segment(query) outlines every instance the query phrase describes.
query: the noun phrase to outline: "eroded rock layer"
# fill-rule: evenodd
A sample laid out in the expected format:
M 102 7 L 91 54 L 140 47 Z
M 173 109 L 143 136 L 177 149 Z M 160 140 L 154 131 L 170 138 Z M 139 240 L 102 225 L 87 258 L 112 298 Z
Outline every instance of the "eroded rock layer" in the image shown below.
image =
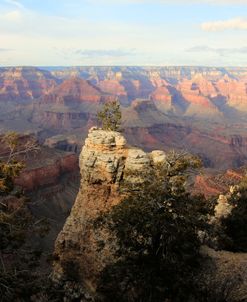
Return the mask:
M 165 160 L 165 153 L 161 151 L 154 151 L 151 153 L 146 153 L 140 149 L 128 148 L 125 139 L 119 132 L 108 132 L 94 128 L 90 130 L 87 139 L 80 155 L 80 162 L 81 180 L 80 189 L 77 198 L 70 214 L 62 231 L 59 235 L 56 242 L 55 249 L 56 262 L 54 268 L 54 278 L 68 280 L 68 275 L 72 271 L 76 272 L 77 278 L 89 289 L 94 290 L 98 276 L 106 265 L 114 260 L 114 251 L 116 247 L 113 243 L 108 241 L 107 231 L 105 229 L 96 231 L 93 225 L 93 221 L 102 213 L 107 211 L 122 200 L 124 194 L 120 192 L 121 185 L 125 179 L 132 182 L 138 182 L 143 180 L 143 172 L 153 169 L 154 164 Z M 138 171 L 138 177 L 131 175 L 128 171 Z M 104 247 L 99 251 L 98 244 L 104 241 Z
M 81 141 L 85 139 L 88 131 L 92 126 L 97 124 L 97 113 L 106 101 L 118 99 L 121 105 L 122 117 L 122 126 L 126 131 L 126 136 L 129 140 L 133 139 L 137 146 L 146 150 L 155 148 L 166 150 L 165 148 L 184 149 L 203 158 L 205 166 L 217 169 L 237 168 L 247 163 L 247 68 L 170 67 L 95 67 L 50 68 L 42 69 L 32 67 L 22 67 L 0 68 L 0 134 L 12 129 L 21 133 L 34 133 L 42 137 L 42 141 L 48 138 L 57 142 L 56 145 L 63 150 L 76 150 L 81 148 Z M 72 145 L 69 141 L 71 136 L 77 136 Z M 63 135 L 61 141 L 57 140 L 59 135 Z

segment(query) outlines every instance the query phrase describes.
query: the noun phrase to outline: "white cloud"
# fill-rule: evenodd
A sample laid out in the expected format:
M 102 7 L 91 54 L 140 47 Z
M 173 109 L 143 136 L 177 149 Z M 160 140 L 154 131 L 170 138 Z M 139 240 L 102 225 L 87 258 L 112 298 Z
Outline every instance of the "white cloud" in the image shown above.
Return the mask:
M 81 17 L 75 18 L 69 18 L 40 14 L 30 10 L 24 9 L 22 10 L 10 11 L 4 14 L 0 15 L 0 40 L 2 45 L 9 49 L 15 49 L 15 53 L 1 51 L 1 63 L 4 58 L 9 63 L 3 63 L 6 65 L 59 65 L 63 64 L 72 65 L 80 65 L 87 64 L 92 65 L 99 64 L 100 62 L 116 64 L 120 61 L 128 65 L 131 59 L 133 65 L 137 57 L 137 52 L 134 50 L 139 47 L 145 49 L 150 43 L 150 36 L 146 35 L 147 29 L 142 26 L 135 25 L 116 22 L 98 22 L 87 20 Z M 126 48 L 130 43 L 130 47 Z
M 231 48 L 218 47 L 218 48 L 211 47 L 204 45 L 200 46 L 195 46 L 190 48 L 185 51 L 189 52 L 202 53 L 206 52 L 210 52 L 218 54 L 220 56 L 224 56 L 240 54 L 246 55 L 247 51 L 247 47 Z
M 2 15 L 1 17 L 0 15 L 0 20 L 6 21 L 9 22 L 18 22 L 22 21 L 22 18 L 23 16 L 21 12 L 17 10 L 14 10 Z
M 230 56 L 228 50 L 211 50 L 204 53 L 196 53 L 183 51 L 197 45 L 202 45 L 208 37 L 208 33 L 202 31 L 199 37 L 187 30 L 187 24 L 184 29 L 179 26 L 172 29 L 166 24 L 140 24 L 136 22 L 124 22 L 120 20 L 112 21 L 107 21 L 99 19 L 90 20 L 83 16 L 78 16 L 74 18 L 55 16 L 19 7 L 13 3 L 14 7 L 8 6 L 8 11 L 4 8 L 0 17 L 0 46 L 13 51 L 1 51 L 0 64 L 5 65 L 126 65 L 185 65 L 189 64 L 193 65 L 212 64 L 219 65 L 222 61 L 229 65 L 244 64 L 245 60 L 244 54 L 240 55 Z M 230 47 L 235 44 L 236 48 L 245 46 L 239 37 L 234 32 L 234 37 L 229 37 L 228 42 L 222 34 L 219 38 L 219 47 Z M 173 0 L 177 3 L 190 3 L 185 1 Z M 93 0 L 97 3 L 108 0 Z M 122 0 L 114 0 L 114 3 L 118 3 Z M 166 4 L 172 1 L 161 1 Z M 135 0 L 139 3 L 144 3 L 140 0 Z M 243 53 L 244 49 L 237 53 Z M 219 57 L 219 53 L 224 54 Z
M 121 57 L 137 55 L 137 54 L 134 49 L 129 50 L 123 49 L 79 49 L 75 51 L 75 54 L 77 54 L 83 57 Z
M 4 0 L 6 3 L 11 5 L 15 6 L 20 9 L 24 9 L 24 6 L 19 2 L 15 0 Z
M 5 48 L 0 48 L 0 52 L 8 52 L 13 50 Z
M 247 19 L 239 17 L 239 18 L 230 19 L 228 20 L 223 20 L 207 22 L 201 24 L 201 28 L 205 31 L 215 31 L 234 30 L 247 30 Z

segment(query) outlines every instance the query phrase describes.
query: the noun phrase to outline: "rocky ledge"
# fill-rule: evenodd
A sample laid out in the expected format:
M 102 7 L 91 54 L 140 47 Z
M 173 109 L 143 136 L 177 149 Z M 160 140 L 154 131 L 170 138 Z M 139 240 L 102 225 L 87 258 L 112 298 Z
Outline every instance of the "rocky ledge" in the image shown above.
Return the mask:
M 138 181 L 140 181 L 147 170 L 153 169 L 155 164 L 165 160 L 165 153 L 162 151 L 154 151 L 150 153 L 146 153 L 140 149 L 132 148 L 128 147 L 127 143 L 124 137 L 121 133 L 112 131 L 105 131 L 95 128 L 91 128 L 80 155 L 80 164 L 81 180 L 80 189 L 70 215 L 57 239 L 55 248 L 54 278 L 57 280 L 69 280 L 68 275 L 73 272 L 86 288 L 94 292 L 97 280 L 100 273 L 108 263 L 113 261 L 114 247 L 113 243 L 107 241 L 107 233 L 104 231 L 96 232 L 91 222 L 103 212 L 108 211 L 113 206 L 121 202 L 123 195 L 120 191 L 120 186 L 123 181 L 130 177 L 129 171 L 138 172 Z M 104 248 L 99 251 L 96 243 L 102 240 L 105 244 Z M 136 177 L 132 181 L 137 181 Z

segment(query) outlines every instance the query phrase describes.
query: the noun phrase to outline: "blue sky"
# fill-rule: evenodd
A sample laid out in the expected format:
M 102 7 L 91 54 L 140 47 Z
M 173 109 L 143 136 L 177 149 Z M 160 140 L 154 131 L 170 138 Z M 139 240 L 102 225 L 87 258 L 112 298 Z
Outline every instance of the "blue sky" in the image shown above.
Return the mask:
M 51 66 L 90 65 L 194 65 L 217 66 L 247 66 L 247 0 L 121 0 L 0 0 L 0 66 L 19 65 Z

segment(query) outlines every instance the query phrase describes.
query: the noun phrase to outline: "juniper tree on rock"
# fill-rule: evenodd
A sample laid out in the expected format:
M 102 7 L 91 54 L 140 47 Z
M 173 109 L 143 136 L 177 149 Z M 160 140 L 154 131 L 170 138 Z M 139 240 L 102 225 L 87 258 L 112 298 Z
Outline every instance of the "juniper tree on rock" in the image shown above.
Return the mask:
M 99 122 L 102 127 L 103 130 L 110 131 L 118 131 L 120 127 L 121 123 L 122 113 L 121 115 L 120 105 L 118 101 L 116 100 L 112 101 L 111 101 L 104 104 L 102 110 L 98 112 L 97 116 Z

